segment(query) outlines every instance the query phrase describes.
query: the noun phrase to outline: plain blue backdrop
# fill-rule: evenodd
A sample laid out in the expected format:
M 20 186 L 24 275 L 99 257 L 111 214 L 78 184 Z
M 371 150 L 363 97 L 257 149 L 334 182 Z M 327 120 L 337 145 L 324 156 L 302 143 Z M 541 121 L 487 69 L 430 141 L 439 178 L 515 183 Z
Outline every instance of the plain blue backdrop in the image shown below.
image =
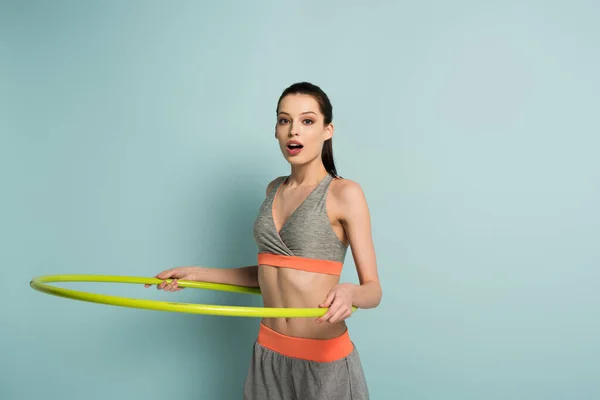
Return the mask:
M 373 399 L 423 400 L 600 399 L 599 367 L 600 189 L 599 134 L 600 8 L 597 1 L 425 1 L 421 2 L 277 1 L 59 1 L 0 1 L 0 174 L 1 180 L 0 399 L 239 399 L 259 320 L 139 310 L 74 301 L 43 294 L 28 287 L 32 276 L 65 273 L 148 276 L 177 265 L 199 265 L 226 268 L 254 264 L 257 256 L 250 228 L 269 180 L 290 171 L 273 137 L 277 97 L 288 84 L 305 80 L 318 84 L 332 97 L 335 127 L 334 152 L 341 175 L 361 183 L 369 202 L 384 297 L 379 308 L 360 311 L 349 320 L 351 336 L 359 348 Z M 259 297 L 191 290 L 169 294 L 135 285 L 70 283 L 60 286 L 137 298 L 237 305 L 261 305 Z M 352 256 L 348 257 L 342 279 L 357 282 Z

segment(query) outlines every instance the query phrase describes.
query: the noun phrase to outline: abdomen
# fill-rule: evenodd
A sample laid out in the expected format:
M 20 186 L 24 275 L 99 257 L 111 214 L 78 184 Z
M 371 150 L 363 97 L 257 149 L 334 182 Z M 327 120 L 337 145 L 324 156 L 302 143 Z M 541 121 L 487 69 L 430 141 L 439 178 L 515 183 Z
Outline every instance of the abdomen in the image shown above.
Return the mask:
M 289 308 L 317 308 L 325 300 L 331 289 L 339 283 L 339 276 L 302 271 L 294 269 L 274 267 L 260 264 L 258 271 L 259 283 L 263 298 L 264 307 Z M 270 328 L 285 335 L 321 339 L 337 337 L 345 331 L 347 325 L 343 322 L 333 324 L 328 322 L 319 324 L 315 322 L 318 317 L 308 318 L 265 318 L 262 322 Z

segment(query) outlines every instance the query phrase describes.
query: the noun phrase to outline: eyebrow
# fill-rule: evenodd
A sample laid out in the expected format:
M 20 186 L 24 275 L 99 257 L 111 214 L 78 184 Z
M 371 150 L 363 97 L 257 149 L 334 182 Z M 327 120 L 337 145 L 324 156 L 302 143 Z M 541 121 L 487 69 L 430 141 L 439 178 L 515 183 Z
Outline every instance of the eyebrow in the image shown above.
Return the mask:
M 312 111 L 308 111 L 300 113 L 300 115 L 307 114 L 313 114 L 318 115 L 314 112 Z M 283 114 L 290 115 L 289 113 L 282 111 L 281 111 L 277 114 L 280 115 L 278 114 Z

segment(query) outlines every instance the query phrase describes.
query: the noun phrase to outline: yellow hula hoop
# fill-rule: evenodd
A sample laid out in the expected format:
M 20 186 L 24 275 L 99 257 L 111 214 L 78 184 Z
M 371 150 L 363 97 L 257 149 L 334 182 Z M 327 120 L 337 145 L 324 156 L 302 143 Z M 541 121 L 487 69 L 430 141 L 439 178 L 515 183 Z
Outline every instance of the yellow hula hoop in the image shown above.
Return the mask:
M 276 308 L 232 306 L 184 303 L 129 298 L 109 295 L 98 294 L 51 286 L 46 283 L 59 282 L 99 282 L 145 284 L 156 285 L 164 281 L 171 282 L 171 279 L 160 280 L 162 279 L 128 276 L 100 275 L 71 274 L 47 275 L 35 277 L 30 281 L 30 286 L 34 289 L 43 293 L 70 299 L 116 306 L 173 312 L 179 312 L 223 316 L 273 318 L 296 318 L 319 317 L 327 312 L 328 308 Z M 194 281 L 178 280 L 178 287 L 193 288 L 261 295 L 260 289 L 233 285 Z M 352 312 L 356 311 L 357 307 L 353 307 Z

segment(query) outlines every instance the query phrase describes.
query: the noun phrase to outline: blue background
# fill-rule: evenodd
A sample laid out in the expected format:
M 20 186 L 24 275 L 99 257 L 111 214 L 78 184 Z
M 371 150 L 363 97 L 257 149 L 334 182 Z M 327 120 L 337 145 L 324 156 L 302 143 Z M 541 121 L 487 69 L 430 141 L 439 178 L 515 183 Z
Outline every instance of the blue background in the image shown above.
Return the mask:
M 334 104 L 334 152 L 341 175 L 360 182 L 368 198 L 384 296 L 380 308 L 359 311 L 349 321 L 374 399 L 541 399 L 600 399 L 599 369 L 600 187 L 599 135 L 600 7 L 596 1 L 423 1 L 419 2 L 277 1 L 244 2 L 62 1 L 4 1 L 0 3 L 0 176 L 1 180 L 0 399 L 233 399 L 240 395 L 259 321 L 113 307 L 58 298 L 32 290 L 28 281 L 38 275 L 66 273 L 149 276 L 172 266 L 199 265 L 226 268 L 255 264 L 256 250 L 250 228 L 269 180 L 290 171 L 273 138 L 277 97 L 290 83 L 305 80 L 321 85 Z M 259 297 L 193 290 L 169 294 L 135 285 L 72 283 L 57 286 L 137 298 L 237 305 L 261 305 Z M 352 256 L 348 257 L 342 280 L 357 282 Z

